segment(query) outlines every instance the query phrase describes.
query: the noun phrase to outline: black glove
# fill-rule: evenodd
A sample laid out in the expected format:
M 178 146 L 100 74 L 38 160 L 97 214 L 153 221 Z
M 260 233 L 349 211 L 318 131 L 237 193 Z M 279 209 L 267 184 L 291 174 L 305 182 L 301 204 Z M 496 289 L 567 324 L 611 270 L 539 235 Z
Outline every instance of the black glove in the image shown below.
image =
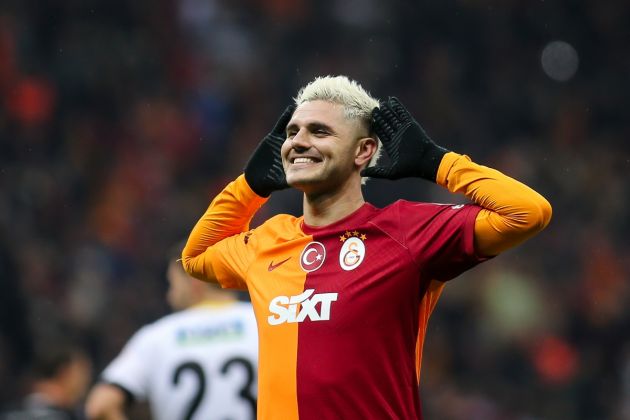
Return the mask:
M 374 109 L 372 115 L 372 128 L 381 141 L 391 160 L 391 167 L 377 166 L 366 168 L 361 172 L 362 176 L 377 178 L 396 179 L 407 177 L 420 177 L 435 182 L 439 166 L 444 155 L 450 151 L 437 145 L 426 133 L 419 123 L 414 119 L 396 97 L 389 97 L 387 101 L 381 104 L 379 108 Z
M 245 179 L 252 190 L 261 197 L 267 197 L 274 191 L 284 189 L 289 187 L 287 183 L 281 157 L 281 147 L 286 139 L 286 127 L 292 116 L 295 109 L 295 105 L 288 105 L 276 123 L 272 131 L 265 136 L 249 159 L 244 169 Z

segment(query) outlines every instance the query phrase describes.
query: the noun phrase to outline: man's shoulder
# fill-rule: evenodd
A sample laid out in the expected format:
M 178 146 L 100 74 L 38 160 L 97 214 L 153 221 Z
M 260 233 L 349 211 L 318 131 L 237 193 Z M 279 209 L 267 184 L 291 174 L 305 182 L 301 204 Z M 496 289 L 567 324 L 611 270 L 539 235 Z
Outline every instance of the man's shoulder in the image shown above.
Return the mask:
M 207 328 L 237 319 L 247 325 L 251 324 L 255 325 L 255 317 L 250 304 L 243 302 L 237 302 L 232 305 L 214 307 L 210 306 L 205 307 L 203 306 L 193 307 L 169 314 L 139 328 L 130 340 L 135 348 L 144 348 L 152 346 L 160 342 L 163 349 L 167 343 L 173 343 L 182 333 L 182 331 L 199 329 L 200 328 Z
M 77 418 L 73 412 L 53 406 L 44 398 L 38 394 L 27 395 L 21 402 L 16 402 L 8 406 L 5 411 L 0 412 L 0 420 L 26 420 L 30 419 L 53 420 L 75 420 Z
M 288 236 L 290 237 L 301 232 L 301 228 L 300 228 L 303 217 L 298 217 L 288 214 L 281 213 L 283 214 L 278 214 L 271 217 L 265 221 L 259 226 L 254 229 L 257 233 L 272 234 L 276 236 Z
M 238 300 L 222 303 L 218 303 L 211 301 L 187 308 L 181 311 L 170 315 L 164 318 L 182 321 L 186 318 L 192 319 L 197 318 L 216 318 L 220 316 L 230 316 L 244 313 L 253 315 L 253 308 L 250 302 Z
M 377 218 L 398 218 L 402 215 L 405 215 L 411 213 L 415 215 L 420 214 L 424 214 L 433 212 L 445 204 L 432 203 L 417 201 L 412 201 L 404 199 L 399 199 L 384 207 L 379 209 L 378 210 L 378 214 L 374 216 Z
M 0 413 L 0 420 L 28 420 L 32 419 L 43 420 L 75 420 L 78 418 L 70 412 L 51 408 L 37 408 L 33 409 L 27 408 L 25 409 L 17 409 Z
M 470 206 L 470 204 L 442 203 L 415 201 L 413 201 L 402 199 L 400 199 L 381 209 L 379 215 L 383 217 L 394 216 L 405 216 L 409 215 L 418 216 L 430 216 L 444 211 L 457 210 Z
M 140 327 L 133 336 L 137 339 L 144 340 L 151 340 L 162 335 L 166 332 L 174 329 L 188 318 L 191 318 L 191 309 L 185 309 L 185 310 L 173 312 L 165 315 L 151 322 Z
M 448 212 L 456 212 L 468 205 L 458 204 L 434 203 L 400 199 L 378 210 L 371 218 L 369 223 L 385 233 L 389 236 L 403 243 L 407 242 L 404 238 L 409 234 L 409 228 L 413 226 L 413 230 L 429 228 L 433 223 Z
M 154 321 L 143 325 L 139 327 L 131 337 L 129 341 L 137 345 L 141 343 L 147 343 L 156 340 L 164 330 L 165 330 L 170 318 L 173 314 L 169 314 L 158 319 Z
M 157 330 L 177 329 L 185 325 L 194 326 L 200 323 L 205 324 L 219 323 L 226 318 L 243 317 L 255 320 L 253 309 L 251 303 L 242 301 L 235 301 L 228 304 L 216 304 L 209 303 L 191 307 L 165 316 L 154 322 L 151 328 Z
M 301 217 L 297 217 L 293 215 L 284 213 L 280 213 L 273 216 L 267 219 L 261 226 L 273 226 L 294 225 L 297 221 L 301 219 Z

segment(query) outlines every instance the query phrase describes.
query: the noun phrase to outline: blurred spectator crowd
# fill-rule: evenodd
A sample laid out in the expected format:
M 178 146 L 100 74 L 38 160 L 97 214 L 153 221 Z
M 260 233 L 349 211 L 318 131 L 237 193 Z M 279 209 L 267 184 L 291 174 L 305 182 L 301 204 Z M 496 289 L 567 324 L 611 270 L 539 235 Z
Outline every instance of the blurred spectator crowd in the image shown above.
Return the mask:
M 39 330 L 62 323 L 80 338 L 97 374 L 138 327 L 166 313 L 166 249 L 185 237 L 216 192 L 239 174 L 248 156 L 299 87 L 318 75 L 347 74 L 378 97 L 399 96 L 437 143 L 501 170 L 538 190 L 554 205 L 553 223 L 537 238 L 461 276 L 448 285 L 430 324 L 424 358 L 422 388 L 425 415 L 430 419 L 630 419 L 630 137 L 630 50 L 630 3 L 620 0 L 502 0 L 393 1 L 363 0 L 114 0 L 66 1 L 5 0 L 0 7 L 0 406 L 24 395 Z M 445 202 L 460 200 L 421 180 L 367 182 L 366 197 L 379 206 L 400 198 Z M 549 66 L 573 65 L 563 80 L 553 79 L 540 63 L 543 48 L 557 39 L 569 44 L 576 54 L 568 65 L 562 54 L 550 56 Z M 257 219 L 279 212 L 300 213 L 301 201 L 295 190 L 275 194 Z

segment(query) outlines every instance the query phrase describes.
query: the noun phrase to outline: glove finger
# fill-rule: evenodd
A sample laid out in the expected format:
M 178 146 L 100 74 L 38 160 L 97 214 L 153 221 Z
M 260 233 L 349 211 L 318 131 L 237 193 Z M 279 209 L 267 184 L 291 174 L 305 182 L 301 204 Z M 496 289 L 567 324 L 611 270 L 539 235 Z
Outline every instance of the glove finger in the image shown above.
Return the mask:
M 399 120 L 403 122 L 409 121 L 412 117 L 408 111 L 400 101 L 397 97 L 388 97 L 388 105 L 396 115 Z
M 270 135 L 265 139 L 270 148 L 273 153 L 273 158 L 276 159 L 281 160 L 280 153 L 282 149 L 282 145 L 286 139 L 286 135 L 276 134 L 278 135 Z
M 379 112 L 385 120 L 387 120 L 394 130 L 398 130 L 401 125 L 405 122 L 399 117 L 393 108 L 388 102 L 381 107 L 381 112 Z
M 374 113 L 373 118 L 373 128 L 381 140 L 388 141 L 391 136 L 393 132 L 393 128 L 388 121 L 381 112 L 377 112 L 379 113 Z
M 395 133 L 401 125 L 397 118 L 391 111 L 391 110 L 386 107 L 383 109 L 378 111 L 373 114 L 374 128 L 377 134 L 383 140 L 388 141 Z
M 387 126 L 387 128 L 383 127 L 379 129 L 374 130 L 378 138 L 384 146 L 386 151 L 390 152 L 390 147 L 394 137 L 394 132 L 391 127 Z
M 412 117 L 408 111 L 401 105 L 398 105 L 394 106 L 394 111 L 399 117 L 401 121 L 406 122 L 411 121 Z
M 285 136 L 286 128 L 296 108 L 296 104 L 289 104 L 285 109 L 277 121 L 272 131 L 274 134 L 279 135 Z

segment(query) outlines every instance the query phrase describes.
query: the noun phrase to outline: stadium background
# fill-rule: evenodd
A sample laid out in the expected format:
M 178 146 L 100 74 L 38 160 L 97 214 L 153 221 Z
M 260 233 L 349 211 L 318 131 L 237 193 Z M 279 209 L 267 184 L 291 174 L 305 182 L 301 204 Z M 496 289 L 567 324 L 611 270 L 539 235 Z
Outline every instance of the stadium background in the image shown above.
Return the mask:
M 98 373 L 138 327 L 166 313 L 165 250 L 185 236 L 212 197 L 227 182 L 238 175 L 248 156 L 297 89 L 317 75 L 345 74 L 360 81 L 374 96 L 399 96 L 437 142 L 524 181 L 546 196 L 555 208 L 551 226 L 534 240 L 456 279 L 447 288 L 429 327 L 422 386 L 425 411 L 429 419 L 601 419 L 630 418 L 630 241 L 630 146 L 630 52 L 630 3 L 623 1 L 466 0 L 414 1 L 342 0 L 115 0 L 67 1 L 4 0 L 0 5 L 0 319 L 0 404 L 20 395 L 20 368 L 29 365 L 29 342 L 38 329 L 71 328 L 84 341 Z M 380 205 L 402 198 L 450 202 L 458 200 L 422 180 L 393 182 L 373 181 L 367 185 L 367 198 Z M 279 211 L 299 213 L 301 202 L 296 192 L 277 193 L 257 220 Z

